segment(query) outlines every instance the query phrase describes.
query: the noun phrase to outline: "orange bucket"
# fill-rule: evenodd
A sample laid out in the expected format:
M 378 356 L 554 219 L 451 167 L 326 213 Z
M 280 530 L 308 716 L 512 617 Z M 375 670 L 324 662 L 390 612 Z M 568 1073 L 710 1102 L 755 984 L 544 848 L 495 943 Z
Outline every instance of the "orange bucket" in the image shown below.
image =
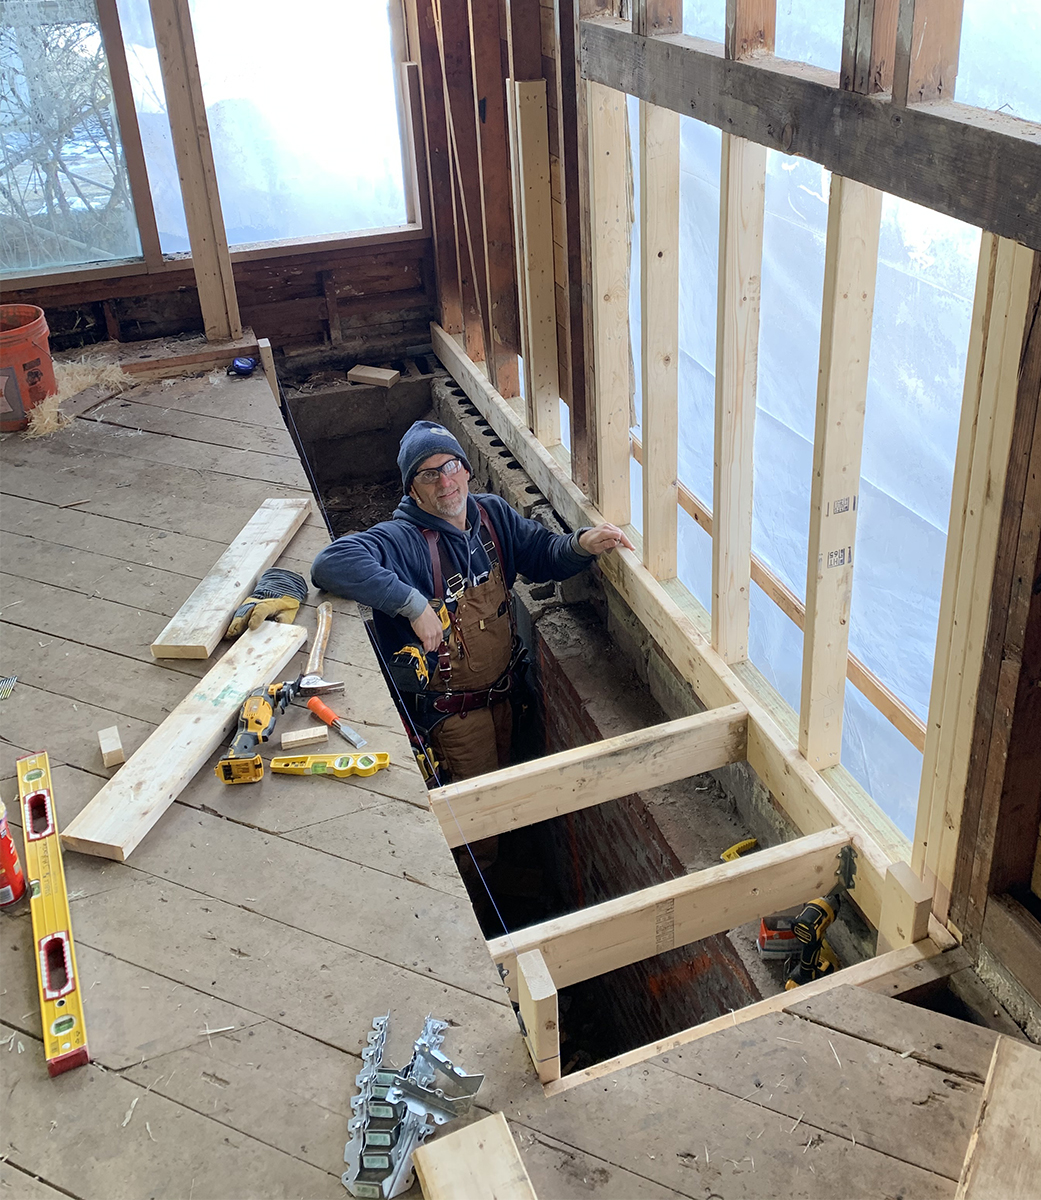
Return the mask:
M 27 428 L 30 411 L 44 399 L 57 391 L 49 342 L 49 331 L 43 310 L 35 305 L 0 305 L 0 432 L 10 432 Z

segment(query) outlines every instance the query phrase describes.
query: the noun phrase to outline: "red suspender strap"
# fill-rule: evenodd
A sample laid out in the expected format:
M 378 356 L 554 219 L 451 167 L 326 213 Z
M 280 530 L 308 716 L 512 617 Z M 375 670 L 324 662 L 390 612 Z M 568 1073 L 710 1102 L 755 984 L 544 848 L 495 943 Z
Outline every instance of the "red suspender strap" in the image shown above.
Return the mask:
M 427 543 L 431 561 L 434 587 L 434 594 L 436 598 L 444 599 L 444 582 L 438 546 L 438 533 L 429 529 L 422 529 L 421 531 Z
M 482 524 L 488 531 L 496 551 L 502 571 L 505 575 L 505 568 L 501 544 L 497 533 L 484 507 L 477 503 L 480 519 Z

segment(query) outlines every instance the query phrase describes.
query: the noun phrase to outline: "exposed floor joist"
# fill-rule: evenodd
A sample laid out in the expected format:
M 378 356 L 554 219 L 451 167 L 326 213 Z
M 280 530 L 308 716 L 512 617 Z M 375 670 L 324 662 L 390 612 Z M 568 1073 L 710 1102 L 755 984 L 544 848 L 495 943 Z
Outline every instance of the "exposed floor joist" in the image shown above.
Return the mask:
M 836 887 L 840 850 L 850 842 L 847 832 L 836 828 L 817 833 L 630 894 L 490 941 L 489 950 L 494 961 L 502 967 L 513 999 L 517 990 L 516 956 L 531 950 L 539 950 L 558 989 L 690 943 L 804 901 L 807 897 L 829 893 Z
M 586 808 L 646 788 L 662 785 L 742 760 L 745 754 L 747 713 L 738 703 L 544 757 L 433 790 L 429 801 L 450 846 L 454 847 Z

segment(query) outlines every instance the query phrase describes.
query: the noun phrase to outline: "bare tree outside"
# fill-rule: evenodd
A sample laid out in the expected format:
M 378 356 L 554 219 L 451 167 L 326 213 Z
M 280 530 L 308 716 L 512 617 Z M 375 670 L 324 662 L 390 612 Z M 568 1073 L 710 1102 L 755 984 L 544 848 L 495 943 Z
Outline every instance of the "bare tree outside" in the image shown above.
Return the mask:
M 2 145 L 2 174 L 0 178 L 0 266 L 8 272 L 140 257 L 141 248 L 117 123 L 108 66 L 93 0 L 0 0 L 0 141 Z

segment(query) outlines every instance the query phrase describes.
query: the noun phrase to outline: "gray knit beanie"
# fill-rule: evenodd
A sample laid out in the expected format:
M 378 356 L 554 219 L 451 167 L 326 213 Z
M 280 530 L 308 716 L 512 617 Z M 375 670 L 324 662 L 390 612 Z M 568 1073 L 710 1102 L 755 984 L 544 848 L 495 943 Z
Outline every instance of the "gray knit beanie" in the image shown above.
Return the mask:
M 422 420 L 414 423 L 402 437 L 397 461 L 401 474 L 403 489 L 407 495 L 420 464 L 433 455 L 445 453 L 460 459 L 467 470 L 472 474 L 472 470 L 460 444 L 446 427 L 433 422 Z

